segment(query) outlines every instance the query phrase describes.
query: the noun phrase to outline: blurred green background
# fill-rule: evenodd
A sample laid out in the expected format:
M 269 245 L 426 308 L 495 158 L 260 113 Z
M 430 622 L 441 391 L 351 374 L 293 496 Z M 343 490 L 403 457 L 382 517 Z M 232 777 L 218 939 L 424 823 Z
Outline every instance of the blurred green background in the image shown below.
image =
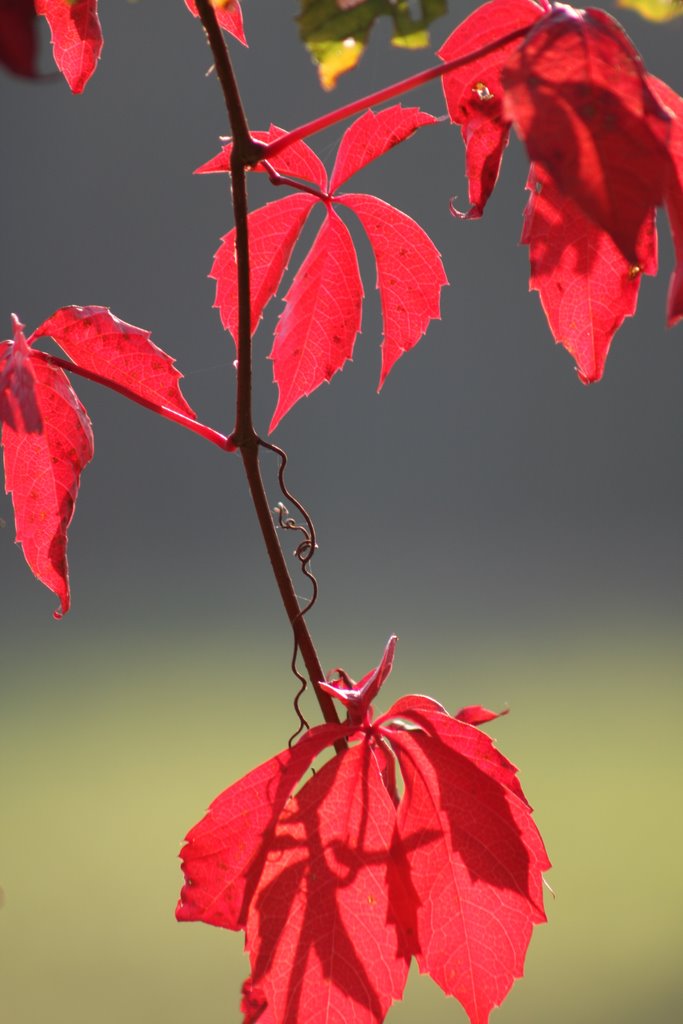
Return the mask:
M 378 400 L 379 308 L 367 244 L 353 225 L 367 297 L 353 365 L 289 414 L 273 439 L 290 453 L 289 483 L 315 516 L 320 548 L 315 561 L 322 597 L 310 621 L 325 669 L 340 665 L 357 678 L 376 664 L 391 632 L 401 639 L 384 706 L 404 692 L 429 692 L 454 711 L 468 702 L 513 709 L 489 729 L 517 765 L 553 862 L 548 926 L 536 930 L 523 979 L 493 1018 L 503 1024 L 625 1024 L 679 1020 L 682 1013 L 681 761 L 683 566 L 683 350 L 681 328 L 664 332 L 664 304 L 672 257 L 668 231 L 661 231 L 661 275 L 643 282 L 639 314 L 619 331 L 601 384 L 583 389 L 565 352 L 552 344 L 537 298 L 528 294 L 528 255 L 519 242 L 528 160 L 514 139 L 484 220 L 465 224 L 448 214 L 448 198 L 465 194 L 459 133 L 440 124 L 393 151 L 352 182 L 407 210 L 435 237 L 452 282 L 443 299 L 443 319 L 395 369 Z M 0 498 L 0 755 L 0 1019 L 3 1024 L 187 1024 L 237 1022 L 238 990 L 247 970 L 239 936 L 174 921 L 181 838 L 219 791 L 285 745 L 294 728 L 291 641 L 251 515 L 239 462 L 118 398 L 80 381 L 78 389 L 94 421 L 97 455 L 85 473 L 69 545 L 74 609 L 60 624 L 50 618 L 56 602 L 30 575 L 14 545 L 10 502 Z M 192 169 L 215 153 L 227 125 L 206 46 L 181 0 L 101 4 L 106 43 L 101 66 L 83 96 L 74 99 L 60 82 L 27 83 L 0 77 L 3 203 L 0 291 L 5 337 L 13 310 L 31 329 L 65 303 L 105 303 L 177 357 L 187 397 L 207 423 L 230 430 L 234 350 L 220 328 L 206 272 L 229 219 L 224 176 L 191 177 Z M 322 94 L 292 18 L 296 4 L 269 4 L 265 17 L 244 2 L 251 49 L 234 54 L 251 124 L 292 126 L 432 63 L 428 53 L 391 50 L 388 26 L 378 25 L 367 55 L 332 95 Z M 682 92 L 683 19 L 661 29 L 621 14 L 651 70 Z M 461 1009 L 417 976 L 388 1021 L 464 1022 Z M 274 301 L 255 340 L 257 424 L 266 425 L 275 406 L 267 342 L 282 304 Z M 435 49 L 474 3 L 451 3 L 451 15 L 434 25 Z M 439 86 L 403 99 L 442 114 Z M 330 164 L 342 127 L 322 136 L 316 149 Z M 266 181 L 249 183 L 255 204 L 274 198 Z M 273 503 L 279 500 L 272 463 L 264 471 Z
M 172 914 L 182 878 L 176 856 L 182 836 L 222 788 L 283 746 L 293 726 L 290 683 L 281 659 L 259 636 L 196 632 L 190 640 L 172 648 L 167 633 L 141 638 L 121 651 L 120 637 L 105 633 L 78 651 L 77 665 L 59 648 L 49 662 L 30 648 L 14 669 L 27 682 L 3 708 L 0 774 L 2 781 L 2 1019 L 13 1024 L 35 1024 L 46 1020 L 76 1024 L 220 1022 L 237 1020 L 237 991 L 248 970 L 240 936 L 201 925 L 177 925 Z M 382 697 L 383 706 L 403 692 L 428 691 L 453 709 L 474 698 L 496 708 L 509 701 L 513 710 L 491 728 L 502 750 L 516 762 L 555 866 L 548 877 L 556 896 L 546 896 L 549 925 L 535 930 L 524 978 L 495 1017 L 510 1023 L 540 1022 L 676 1020 L 681 997 L 681 744 L 680 635 L 674 623 L 632 623 L 630 638 L 623 624 L 576 636 L 545 636 L 534 652 L 523 648 L 517 635 L 459 639 L 456 651 L 434 643 L 424 663 L 415 661 L 406 642 Z M 389 1021 L 408 1023 L 419 1015 L 438 1024 L 465 1020 L 464 1013 L 426 978 L 411 977 L 405 1002 L 391 1010 Z M 378 660 L 381 651 L 367 640 L 346 667 L 358 676 Z M 224 669 L 227 643 L 236 647 Z

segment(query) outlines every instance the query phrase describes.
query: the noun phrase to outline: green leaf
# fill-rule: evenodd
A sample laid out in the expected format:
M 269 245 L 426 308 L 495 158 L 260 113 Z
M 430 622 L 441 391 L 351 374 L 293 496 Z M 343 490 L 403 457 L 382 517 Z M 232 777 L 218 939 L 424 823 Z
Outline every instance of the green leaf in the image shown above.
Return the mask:
M 340 75 L 354 68 L 364 52 L 372 26 L 379 17 L 390 17 L 393 25 L 392 45 L 413 50 L 429 46 L 429 24 L 447 11 L 447 0 L 420 0 L 418 17 L 412 12 L 410 0 L 316 0 L 301 0 L 301 13 L 298 19 L 301 37 L 317 66 L 321 85 L 326 90 L 333 90 Z

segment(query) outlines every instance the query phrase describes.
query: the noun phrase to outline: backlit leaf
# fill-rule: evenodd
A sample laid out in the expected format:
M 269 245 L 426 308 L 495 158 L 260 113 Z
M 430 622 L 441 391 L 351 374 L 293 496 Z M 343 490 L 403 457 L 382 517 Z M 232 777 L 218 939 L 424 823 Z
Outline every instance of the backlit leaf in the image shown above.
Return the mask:
M 674 243 L 676 266 L 670 280 L 667 307 L 667 325 L 672 326 L 683 317 L 683 98 L 676 93 L 665 83 L 653 76 L 648 76 L 649 83 L 656 95 L 672 116 L 669 150 L 671 158 L 670 174 L 667 180 L 665 192 L 665 203 Z
M 95 69 L 101 53 L 103 43 L 97 8 L 97 0 L 35 0 L 36 13 L 45 17 L 50 25 L 55 62 L 74 93 L 81 93 Z
M 444 96 L 451 121 L 460 125 L 466 148 L 466 169 L 469 182 L 470 210 L 465 215 L 452 208 L 456 214 L 469 218 L 480 217 L 496 183 L 504 149 L 508 142 L 510 125 L 504 114 L 502 74 L 507 61 L 522 40 L 517 40 L 498 46 L 483 56 L 449 72 L 441 78 Z M 437 53 L 444 63 L 465 56 L 492 44 L 518 29 L 530 27 L 546 13 L 547 8 L 531 0 L 492 0 L 477 9 L 454 30 Z
M 246 928 L 246 947 L 250 957 L 253 983 L 262 991 L 276 1021 L 305 1021 L 309 1024 L 325 1024 L 333 1019 L 356 1024 L 380 1024 L 393 1000 L 401 997 L 406 981 L 410 956 L 400 924 L 393 915 L 393 892 L 388 884 L 397 811 L 386 789 L 371 745 L 361 743 L 326 763 L 303 788 L 281 816 L 254 896 Z
M 244 32 L 242 11 L 239 0 L 212 0 L 212 4 L 215 9 L 217 24 L 244 45 L 248 45 Z M 195 0 L 185 0 L 186 6 L 194 16 L 198 18 L 198 13 Z
M 346 361 L 351 359 L 355 340 L 361 326 L 361 305 L 363 293 L 354 246 L 347 228 L 333 209 L 329 206 L 325 221 L 285 297 L 285 309 L 279 320 L 270 357 L 273 361 L 274 379 L 279 389 L 278 403 L 270 425 L 271 431 L 299 399 L 309 394 L 341 369 Z
M 638 264 L 631 264 L 618 248 L 610 235 L 589 218 L 570 197 L 560 191 L 553 178 L 540 166 L 532 165 L 527 186 L 531 194 L 527 206 L 522 242 L 528 245 L 531 265 L 530 290 L 538 290 L 554 339 L 566 348 L 574 358 L 580 378 L 585 384 L 601 379 L 612 339 L 625 317 L 635 314 L 641 275 L 657 272 L 657 243 L 653 210 L 643 224 L 637 246 Z
M 255 331 L 266 305 L 277 291 L 292 251 L 315 200 L 311 195 L 295 193 L 253 211 L 248 215 L 249 235 L 251 332 Z M 216 281 L 216 296 L 214 305 L 219 309 L 222 324 L 238 342 L 238 290 L 235 248 L 235 229 L 224 236 L 215 257 L 209 276 Z
M 252 974 L 243 988 L 242 1010 L 246 1024 L 262 1019 L 268 1024 L 382 1023 L 393 1000 L 401 998 L 411 958 L 463 1004 L 473 1024 L 484 1024 L 521 972 L 532 926 L 545 920 L 542 903 L 542 872 L 550 865 L 513 765 L 497 751 L 490 738 L 424 695 L 403 697 L 374 723 L 371 704 L 390 672 L 397 638 L 391 637 L 379 665 L 356 683 L 341 669 L 320 685 L 348 710 L 345 725 L 317 727 L 289 750 L 258 768 L 220 796 L 205 819 L 192 830 L 183 853 L 186 882 L 177 916 L 233 926 L 244 923 Z M 282 795 L 293 791 L 292 778 L 310 763 L 311 743 L 319 750 L 344 735 L 351 747 L 331 758 L 287 801 Z M 494 714 L 476 706 L 458 713 L 473 720 L 490 721 Z M 397 793 L 395 754 L 404 780 L 403 796 Z M 228 909 L 213 922 L 214 908 L 222 907 L 228 894 Z
M 59 597 L 61 608 L 54 614 L 58 619 L 69 610 L 70 600 L 67 554 L 67 530 L 72 518 L 82 470 L 92 457 L 94 448 L 90 421 L 64 373 L 38 360 L 32 360 L 36 399 L 43 425 L 39 432 L 29 431 L 24 423 L 16 421 L 14 427 L 5 422 L 2 429 L 6 491 L 11 494 L 14 510 L 17 542 L 21 544 L 24 556 L 35 576 Z
M 505 117 L 515 123 L 532 161 L 540 163 L 551 175 L 561 192 L 571 197 L 592 220 L 609 233 L 629 263 L 637 265 L 640 233 L 653 208 L 663 202 L 670 162 L 667 147 L 671 119 L 649 86 L 641 58 L 620 26 L 602 10 L 579 11 L 560 5 L 530 30 L 523 44 L 511 55 L 503 74 Z
M 340 143 L 330 180 L 329 191 L 333 193 L 354 174 L 398 144 L 412 136 L 420 127 L 437 123 L 438 119 L 416 108 L 404 108 L 400 104 L 378 111 L 368 110 L 353 122 L 345 132 Z
M 29 343 L 40 337 L 51 336 L 76 365 L 95 372 L 113 383 L 122 385 L 140 397 L 194 418 L 195 414 L 183 397 L 179 389 L 180 372 L 174 367 L 174 360 L 152 342 L 149 332 L 126 323 L 111 313 L 108 308 L 97 306 L 69 306 L 58 310 L 34 331 Z
M 377 264 L 377 285 L 381 298 L 384 332 L 379 390 L 396 361 L 420 340 L 432 319 L 440 319 L 440 290 L 448 283 L 439 253 L 423 229 L 405 214 L 379 199 L 370 195 L 344 194 L 339 201 L 356 213 L 368 235 Z

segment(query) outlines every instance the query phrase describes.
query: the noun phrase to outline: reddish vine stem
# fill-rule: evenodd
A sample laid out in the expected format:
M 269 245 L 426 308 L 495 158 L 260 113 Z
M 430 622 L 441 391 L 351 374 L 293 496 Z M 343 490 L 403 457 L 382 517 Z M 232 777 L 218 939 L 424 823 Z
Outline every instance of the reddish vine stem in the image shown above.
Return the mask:
M 119 393 L 132 401 L 181 426 L 199 435 L 225 451 L 235 451 L 235 447 L 229 438 L 210 427 L 169 407 L 161 405 L 140 396 L 123 385 L 111 381 L 96 372 L 85 369 L 67 360 L 32 348 L 31 357 L 52 366 L 87 379 Z
M 263 151 L 264 146 L 251 139 L 231 61 L 210 0 L 197 0 L 197 9 L 212 51 L 216 72 L 222 88 L 234 143 L 231 159 L 232 200 L 235 223 L 235 244 L 237 265 L 239 322 L 238 331 L 237 398 L 235 429 L 230 440 L 240 451 L 252 501 L 283 604 L 324 719 L 328 723 L 338 724 L 339 720 L 333 699 L 318 686 L 325 676 L 301 609 L 278 537 L 261 475 L 259 460 L 259 438 L 253 427 L 252 404 L 252 368 L 250 290 L 250 264 L 248 238 L 246 167 L 256 162 Z M 334 746 L 340 751 L 347 746 L 341 741 Z
M 419 87 L 456 69 L 481 58 L 527 34 L 529 30 L 527 26 L 511 32 L 507 35 L 465 55 L 432 67 L 334 110 L 298 127 L 267 144 L 261 152 L 260 160 L 270 160 L 295 142 L 322 131 L 355 114 Z

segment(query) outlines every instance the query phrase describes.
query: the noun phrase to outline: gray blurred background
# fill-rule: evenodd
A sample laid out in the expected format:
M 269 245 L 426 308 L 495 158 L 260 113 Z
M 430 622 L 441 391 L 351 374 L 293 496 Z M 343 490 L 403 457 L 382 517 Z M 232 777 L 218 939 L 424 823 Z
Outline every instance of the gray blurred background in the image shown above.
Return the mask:
M 369 246 L 352 218 L 366 291 L 363 327 L 352 365 L 290 413 L 272 439 L 290 452 L 289 484 L 315 517 L 320 549 L 314 560 L 322 595 L 310 621 L 325 667 L 342 665 L 356 678 L 376 664 L 390 632 L 401 636 L 397 664 L 384 698 L 427 690 L 453 710 L 468 702 L 511 707 L 513 714 L 493 725 L 501 747 L 517 763 L 553 860 L 549 921 L 533 938 L 526 975 L 495 1020 L 624 1023 L 675 1018 L 681 1009 L 680 749 L 683 478 L 681 473 L 683 334 L 664 330 L 665 295 L 673 258 L 667 229 L 662 221 L 660 277 L 644 280 L 638 315 L 618 332 L 602 383 L 587 389 L 578 382 L 569 355 L 553 344 L 536 295 L 528 293 L 528 253 L 519 245 L 527 160 L 514 139 L 484 220 L 466 224 L 449 216 L 449 198 L 467 203 L 460 132 L 444 124 L 424 131 L 354 178 L 352 190 L 376 192 L 417 219 L 441 250 L 452 286 L 444 292 L 441 322 L 397 365 L 377 398 L 381 325 Z M 15 545 L 10 501 L 0 495 L 1 652 L 0 1013 L 7 1024 L 237 1021 L 237 986 L 248 971 L 239 936 L 174 922 L 180 839 L 217 792 L 285 745 L 294 725 L 289 635 L 249 506 L 240 460 L 80 379 L 75 385 L 94 422 L 97 455 L 84 477 L 69 546 L 74 609 L 62 623 L 51 619 L 56 600 L 33 579 Z M 100 304 L 151 333 L 185 373 L 184 392 L 202 419 L 227 433 L 232 425 L 234 347 L 220 327 L 207 274 L 219 239 L 230 227 L 226 176 L 191 177 L 228 129 L 203 34 L 179 0 L 101 3 L 105 45 L 101 66 L 81 97 L 72 97 L 62 80 L 31 83 L 2 74 L 2 338 L 15 311 L 31 330 L 62 304 Z M 292 126 L 431 64 L 430 53 L 391 50 L 388 27 L 379 24 L 361 66 L 326 95 L 297 36 L 294 4 L 245 0 L 249 51 L 232 46 L 250 124 Z M 620 14 L 651 71 L 682 92 L 683 19 L 662 28 Z M 464 1021 L 464 1014 L 427 980 L 415 978 L 388 1020 Z M 257 425 L 265 432 L 276 400 L 267 353 L 281 302 L 275 299 L 255 339 Z M 451 3 L 451 14 L 434 25 L 434 49 L 475 4 Z M 438 83 L 402 99 L 439 115 L 444 107 Z M 313 143 L 329 166 L 344 125 Z M 268 183 L 253 176 L 252 203 L 274 199 Z M 278 500 L 273 465 L 265 464 L 273 504 Z M 52 67 L 44 31 L 44 69 Z

